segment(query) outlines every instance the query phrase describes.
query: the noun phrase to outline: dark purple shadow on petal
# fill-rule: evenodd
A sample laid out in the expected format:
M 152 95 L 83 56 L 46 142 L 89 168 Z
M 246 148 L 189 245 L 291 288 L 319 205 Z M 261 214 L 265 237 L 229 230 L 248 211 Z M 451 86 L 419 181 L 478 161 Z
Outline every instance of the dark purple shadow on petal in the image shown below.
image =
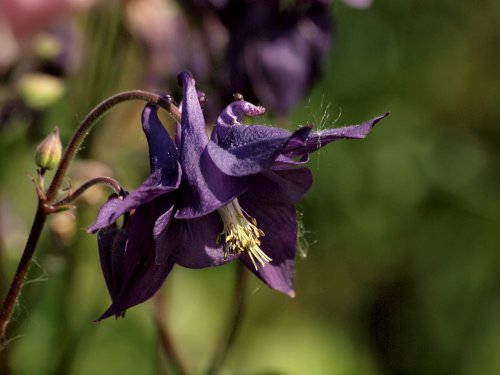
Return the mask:
M 206 133 L 205 124 L 193 78 L 189 72 L 183 72 L 178 76 L 183 88 L 183 102 L 181 122 L 182 130 L 180 161 L 183 172 L 183 177 L 180 190 L 181 194 L 175 217 L 184 219 L 199 217 L 211 212 L 224 205 L 243 191 L 243 187 L 235 179 L 225 175 L 219 170 L 206 162 L 202 164 L 201 157 L 205 148 L 209 141 Z M 202 168 L 210 168 L 203 172 Z M 209 174 L 210 180 L 205 179 Z
M 254 199 L 246 195 L 244 195 L 239 198 L 241 205 L 249 215 L 253 216 L 257 221 L 257 226 L 265 232 L 265 236 L 261 238 L 261 249 L 273 260 L 264 266 L 259 266 L 257 271 L 247 254 L 240 255 L 240 259 L 246 266 L 250 270 L 265 283 L 270 287 L 291 297 L 296 296 L 293 287 L 294 261 L 296 252 L 297 236 L 297 226 L 295 210 L 292 204 L 282 205 L 277 204 L 273 205 L 268 203 Z
M 100 263 L 104 278 L 110 295 L 113 301 L 115 299 L 121 288 L 122 283 L 124 250 L 126 245 L 127 237 L 126 231 L 113 226 L 113 227 L 99 231 L 98 236 L 98 244 Z
M 300 156 L 317 150 L 334 141 L 345 139 L 360 139 L 365 138 L 376 124 L 390 114 L 388 112 L 361 124 L 325 130 L 320 132 L 311 132 L 304 144 L 291 144 L 283 150 L 283 154 L 290 156 Z
M 158 264 L 165 262 L 170 255 L 172 251 L 172 244 L 164 240 L 165 236 L 167 236 L 167 232 L 169 228 L 174 208 L 173 204 L 172 207 L 164 213 L 160 215 L 154 224 L 153 232 L 153 236 L 155 243 L 155 255 L 156 253 L 155 262 Z
M 281 170 L 266 171 L 255 176 L 251 176 L 246 179 L 249 186 L 248 192 L 242 197 L 252 197 L 253 200 L 257 200 L 262 204 L 291 204 L 296 203 L 302 199 L 304 195 L 311 187 L 313 178 L 312 174 L 308 168 L 297 168 Z
M 123 265 L 120 291 L 116 293 L 111 305 L 98 321 L 113 315 L 120 316 L 129 308 L 145 301 L 154 295 L 160 288 L 175 263 L 168 260 L 160 265 L 155 263 L 156 252 L 153 236 L 153 228 L 157 218 L 171 207 L 170 202 L 161 198 L 139 207 L 130 217 L 124 229 L 127 233 L 126 247 L 121 248 Z
M 173 220 L 170 224 L 169 230 L 163 240 L 176 250 L 171 257 L 179 265 L 189 268 L 202 268 L 220 265 L 231 261 L 235 257 L 229 257 L 225 261 L 223 255 L 222 246 L 216 243 L 217 236 L 222 232 L 223 226 L 222 220 L 217 212 L 213 212 L 203 217 L 186 220 Z

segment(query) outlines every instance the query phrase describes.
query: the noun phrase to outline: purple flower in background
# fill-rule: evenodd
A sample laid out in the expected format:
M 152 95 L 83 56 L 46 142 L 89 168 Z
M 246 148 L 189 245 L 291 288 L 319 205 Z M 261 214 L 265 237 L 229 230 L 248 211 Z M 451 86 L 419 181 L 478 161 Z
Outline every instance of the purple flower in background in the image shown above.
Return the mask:
M 219 102 L 225 102 L 232 93 L 241 92 L 249 101 L 261 103 L 270 112 L 286 116 L 292 107 L 307 96 L 313 84 L 320 76 L 331 44 L 333 24 L 331 17 L 331 2 L 327 0 L 296 0 L 287 2 L 276 0 L 186 0 L 178 2 L 185 12 L 181 13 L 171 3 L 158 0 L 143 0 L 127 3 L 128 24 L 134 34 L 144 43 L 149 59 L 148 82 L 168 82 L 178 66 L 188 67 L 200 82 L 206 83 L 208 87 L 218 87 L 217 93 L 209 93 L 210 100 L 205 109 L 205 116 L 214 121 L 220 109 Z
M 240 92 L 252 101 L 258 101 L 275 113 L 284 116 L 301 100 L 308 94 L 313 84 L 320 76 L 324 62 L 330 47 L 332 23 L 327 2 L 318 0 L 298 1 L 284 8 L 279 0 L 230 2 L 224 18 L 230 37 L 227 54 L 229 63 L 231 89 L 235 92 Z
M 183 89 L 182 120 L 176 135 L 178 153 L 168 133 L 161 127 L 153 107 L 147 105 L 143 117 L 143 126 L 149 141 L 152 175 L 144 184 L 124 199 L 113 198 L 104 205 L 90 231 L 94 232 L 100 229 L 99 240 L 101 263 L 113 304 L 101 318 L 113 315 L 122 315 L 124 310 L 149 298 L 156 292 L 174 264 L 192 268 L 199 268 L 215 266 L 238 259 L 270 287 L 290 296 L 294 295 L 292 282 L 297 241 L 297 223 L 294 205 L 303 197 L 312 184 L 312 175 L 308 168 L 304 167 L 308 154 L 335 140 L 366 137 L 374 125 L 386 115 L 380 116 L 362 124 L 313 133 L 310 126 L 303 127 L 294 132 L 261 125 L 245 126 L 241 122 L 244 115 L 255 116 L 263 113 L 264 109 L 242 100 L 233 102 L 221 113 L 209 139 L 194 80 L 190 73 L 185 72 L 178 75 Z M 126 217 L 124 227 L 119 230 L 113 222 L 124 213 Z

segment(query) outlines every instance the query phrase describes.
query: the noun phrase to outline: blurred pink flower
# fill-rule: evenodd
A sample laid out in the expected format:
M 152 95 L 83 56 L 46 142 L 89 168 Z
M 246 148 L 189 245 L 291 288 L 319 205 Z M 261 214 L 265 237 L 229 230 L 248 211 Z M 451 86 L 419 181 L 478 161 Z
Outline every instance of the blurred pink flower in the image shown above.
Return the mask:
M 2 20 L 8 23 L 13 34 L 18 38 L 26 37 L 46 28 L 50 23 L 67 14 L 74 11 L 85 9 L 94 4 L 98 0 L 0 0 L 0 13 L 4 19 Z
M 42 31 L 46 30 L 55 23 L 66 18 L 77 11 L 86 9 L 100 0 L 0 0 L 0 44 L 2 47 L 0 54 L 0 67 L 8 65 L 17 58 L 22 46 L 33 41 L 33 36 Z

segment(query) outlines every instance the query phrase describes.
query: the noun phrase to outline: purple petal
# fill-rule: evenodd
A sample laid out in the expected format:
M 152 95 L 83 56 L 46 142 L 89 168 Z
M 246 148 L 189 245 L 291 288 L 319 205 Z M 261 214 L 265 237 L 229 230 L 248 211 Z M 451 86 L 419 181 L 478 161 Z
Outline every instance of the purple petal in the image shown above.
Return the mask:
M 228 150 L 242 146 L 247 144 L 269 139 L 281 139 L 290 137 L 291 132 L 283 129 L 260 125 L 245 125 L 237 124 L 230 126 L 216 126 L 212 134 L 217 133 L 217 136 L 215 142 L 223 148 Z
M 129 194 L 123 199 L 116 198 L 109 201 L 102 207 L 94 223 L 86 229 L 93 234 L 98 230 L 109 226 L 117 220 L 123 214 L 162 195 L 177 189 L 181 180 L 181 169 L 178 161 L 179 157 L 176 147 L 170 136 L 159 120 L 157 114 L 157 107 L 149 104 L 145 106 L 142 115 L 142 126 L 147 138 L 149 149 L 151 174 L 141 186 Z
M 110 199 L 101 207 L 93 224 L 86 229 L 90 233 L 94 233 L 101 229 L 109 227 L 113 223 L 110 218 L 116 211 L 116 210 L 120 208 L 123 203 L 123 199 L 116 197 Z
M 149 147 L 150 164 L 151 172 L 155 171 L 162 168 L 172 171 L 177 168 L 177 162 L 179 157 L 177 149 L 170 136 L 160 121 L 157 114 L 159 108 L 151 104 L 147 104 L 144 109 L 142 115 L 142 123 L 143 129 L 146 135 Z
M 273 260 L 264 266 L 259 266 L 257 270 L 255 268 L 247 254 L 240 255 L 240 260 L 258 277 L 271 288 L 281 292 L 291 297 L 296 296 L 293 287 L 294 261 L 296 252 L 297 236 L 297 226 L 295 210 L 292 204 L 282 205 L 276 204 L 274 205 L 254 199 L 249 199 L 245 194 L 238 199 L 247 213 L 256 219 L 258 227 L 265 232 L 265 236 L 261 238 L 261 249 Z
M 208 143 L 206 151 L 210 158 L 219 169 L 226 174 L 232 176 L 244 176 L 258 173 L 271 167 L 284 148 L 287 148 L 289 144 L 297 145 L 302 144 L 307 138 L 310 131 L 310 127 L 305 127 L 298 130 L 289 136 L 285 137 L 273 138 L 264 139 L 232 148 L 227 151 L 212 142 Z M 245 127 L 250 129 L 253 127 Z
M 228 126 L 232 126 L 236 124 L 241 124 L 244 116 L 257 116 L 261 115 L 265 113 L 265 108 L 261 106 L 256 106 L 249 102 L 241 100 L 242 101 L 236 101 L 230 104 L 222 111 L 217 120 L 216 124 L 220 127 Z
M 168 260 L 161 265 L 155 264 L 155 245 L 153 237 L 153 226 L 158 217 L 168 204 L 160 200 L 159 200 L 140 206 L 130 217 L 124 229 L 127 233 L 128 239 L 125 247 L 121 248 L 122 253 L 121 255 L 123 264 L 121 282 L 121 287 L 119 291 L 112 300 L 112 304 L 104 314 L 98 319 L 101 320 L 112 315 L 120 316 L 129 308 L 145 301 L 154 295 L 160 288 L 168 274 L 173 267 L 174 263 Z
M 140 187 L 133 191 L 123 199 L 116 198 L 107 202 L 101 209 L 94 223 L 86 229 L 89 233 L 94 233 L 99 229 L 107 227 L 116 221 L 122 215 L 160 196 L 173 191 L 178 188 L 180 181 L 180 169 L 178 166 L 175 170 L 171 170 L 164 168 L 159 169 L 152 173 L 144 183 Z
M 304 144 L 290 144 L 284 149 L 283 154 L 290 156 L 298 156 L 313 152 L 336 140 L 345 139 L 361 139 L 366 137 L 375 125 L 384 118 L 390 114 L 388 112 L 361 124 L 337 128 L 330 129 L 318 132 L 311 132 Z
M 268 171 L 254 176 L 250 176 L 247 180 L 249 187 L 248 191 L 242 196 L 246 199 L 258 200 L 262 204 L 286 204 L 295 203 L 301 200 L 306 192 L 311 188 L 313 179 L 311 171 L 306 167 L 289 169 Z
M 172 215 L 174 208 L 173 204 L 172 207 L 164 213 L 158 217 L 154 225 L 153 231 L 154 241 L 155 239 L 156 263 L 159 264 L 165 262 L 170 255 L 173 247 L 168 245 L 170 244 L 164 240 L 172 218 Z
M 230 261 L 235 257 L 229 257 L 225 261 L 221 245 L 216 243 L 216 239 L 223 229 L 222 219 L 216 211 L 203 217 L 186 220 L 172 220 L 166 235 L 162 238 L 164 246 L 169 246 L 176 250 L 172 255 L 172 259 L 179 265 L 190 268 L 202 268 L 220 265 Z
M 273 164 L 273 170 L 288 169 L 292 168 L 293 167 L 305 164 L 309 161 L 309 154 L 305 154 L 298 160 L 293 159 L 284 155 L 280 155 L 278 156 Z
M 208 160 L 201 161 L 203 152 L 209 141 L 206 132 L 204 119 L 199 102 L 194 80 L 191 74 L 183 71 L 179 76 L 183 89 L 183 102 L 181 122 L 182 132 L 180 161 L 183 172 L 183 177 L 181 189 L 181 197 L 179 201 L 178 210 L 175 215 L 176 218 L 193 218 L 205 215 L 226 204 L 245 189 L 236 179 L 225 175 Z
M 121 288 L 122 283 L 123 261 L 124 250 L 127 239 L 127 235 L 125 230 L 114 227 L 113 227 L 99 231 L 98 236 L 98 245 L 101 268 L 110 295 L 112 299 L 115 299 Z

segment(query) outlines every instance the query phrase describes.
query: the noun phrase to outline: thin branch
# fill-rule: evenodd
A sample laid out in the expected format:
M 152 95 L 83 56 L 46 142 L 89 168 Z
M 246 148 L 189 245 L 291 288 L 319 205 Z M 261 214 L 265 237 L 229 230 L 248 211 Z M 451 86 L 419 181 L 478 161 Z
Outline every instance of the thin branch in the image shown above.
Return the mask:
M 63 155 L 61 162 L 58 167 L 51 184 L 46 193 L 46 202 L 50 204 L 55 199 L 62 184 L 70 164 L 80 147 L 85 138 L 101 116 L 106 113 L 109 109 L 122 102 L 134 100 L 141 100 L 155 104 L 165 109 L 176 121 L 180 121 L 180 112 L 178 108 L 162 96 L 157 94 L 139 90 L 133 90 L 120 93 L 109 98 L 97 105 L 83 120 L 71 139 Z
M 113 189 L 116 193 L 120 195 L 124 195 L 125 193 L 119 182 L 114 179 L 110 177 L 103 176 L 99 176 L 91 179 L 84 183 L 77 189 L 72 193 L 65 198 L 56 203 L 51 206 L 55 208 L 62 206 L 70 204 L 77 200 L 87 190 L 93 186 L 98 185 L 104 185 L 108 186 Z

